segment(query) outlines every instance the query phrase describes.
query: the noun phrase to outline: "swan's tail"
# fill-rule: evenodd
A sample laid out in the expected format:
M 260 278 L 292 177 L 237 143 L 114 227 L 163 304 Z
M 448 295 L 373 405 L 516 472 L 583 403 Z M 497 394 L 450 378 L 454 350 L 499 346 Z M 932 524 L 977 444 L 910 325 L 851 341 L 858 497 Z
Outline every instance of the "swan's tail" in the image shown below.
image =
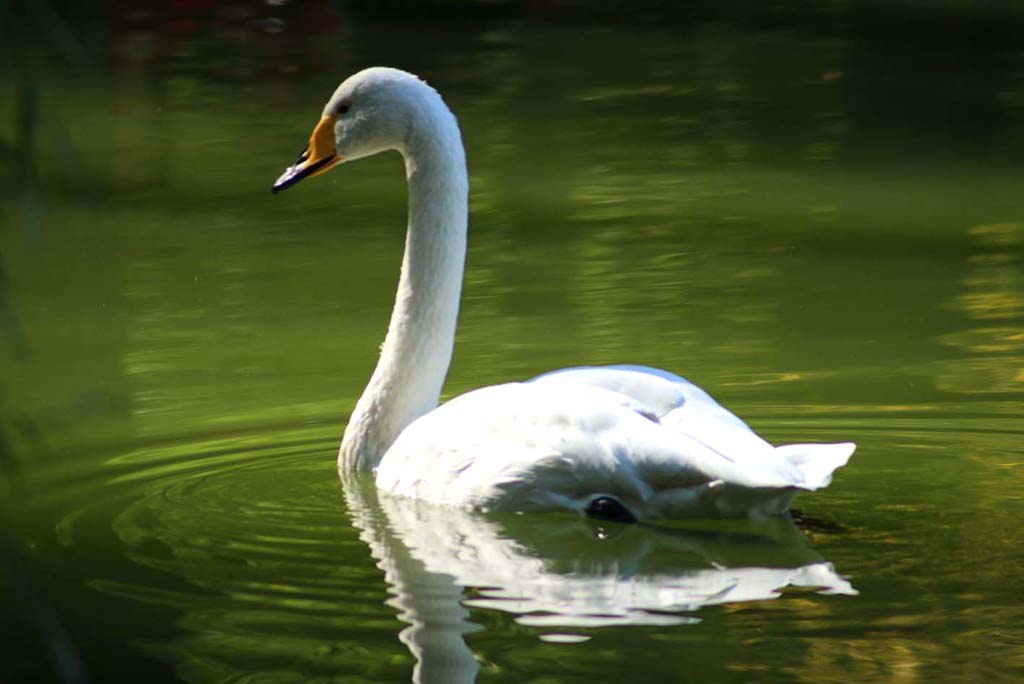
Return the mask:
M 814 490 L 826 487 L 831 481 L 833 472 L 846 464 L 856 448 L 855 444 L 851 442 L 843 443 L 817 444 L 792 444 L 775 447 L 775 453 L 783 457 L 800 470 L 804 477 L 803 489 Z

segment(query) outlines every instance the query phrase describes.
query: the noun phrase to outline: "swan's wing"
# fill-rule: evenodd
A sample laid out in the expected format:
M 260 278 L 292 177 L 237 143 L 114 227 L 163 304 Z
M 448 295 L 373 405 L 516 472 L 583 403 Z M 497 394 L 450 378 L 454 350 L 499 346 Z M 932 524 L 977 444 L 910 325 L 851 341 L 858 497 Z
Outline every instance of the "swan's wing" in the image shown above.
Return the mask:
M 638 515 L 660 516 L 705 506 L 705 493 L 724 484 L 750 491 L 786 490 L 790 499 L 803 484 L 802 475 L 784 459 L 746 459 L 742 464 L 697 440 L 649 419 L 634 399 L 603 388 L 580 383 L 515 383 L 485 388 L 462 395 L 408 425 L 383 458 L 376 472 L 377 485 L 388 492 L 432 502 L 463 507 L 512 510 L 583 509 L 598 492 L 616 496 Z M 735 502 L 741 510 L 724 514 L 742 514 L 746 502 Z
M 626 396 L 639 404 L 647 406 L 662 425 L 702 444 L 726 458 L 748 465 L 763 459 L 773 461 L 784 460 L 801 472 L 804 487 L 815 490 L 830 484 L 832 472 L 846 464 L 857 446 L 850 442 L 830 444 L 794 444 L 774 447 L 759 436 L 742 420 L 722 406 L 698 386 L 679 376 L 660 369 L 631 365 L 600 367 L 576 367 L 544 374 L 530 381 L 539 384 L 580 384 L 603 388 Z
M 560 370 L 539 376 L 530 381 L 537 384 L 568 383 L 588 385 L 620 393 L 650 408 L 663 425 L 698 441 L 727 457 L 738 459 L 767 454 L 773 447 L 756 434 L 745 422 L 722 406 L 701 388 L 686 379 L 663 370 L 642 366 L 618 365 L 601 367 L 579 367 Z

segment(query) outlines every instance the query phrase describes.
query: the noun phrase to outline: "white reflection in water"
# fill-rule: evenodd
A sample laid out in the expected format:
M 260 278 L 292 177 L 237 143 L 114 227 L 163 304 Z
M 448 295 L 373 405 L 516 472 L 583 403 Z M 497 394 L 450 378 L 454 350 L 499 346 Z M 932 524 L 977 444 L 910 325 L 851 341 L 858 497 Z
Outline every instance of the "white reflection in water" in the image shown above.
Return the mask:
M 624 625 L 684 625 L 700 622 L 692 613 L 706 606 L 777 598 L 785 587 L 813 587 L 823 594 L 857 595 L 855 588 L 818 554 L 788 517 L 752 522 L 724 531 L 598 524 L 577 518 L 546 516 L 505 516 L 500 518 L 379 494 L 369 482 L 345 482 L 345 495 L 351 519 L 375 557 L 394 596 L 390 603 L 408 625 L 399 636 L 417 660 L 412 681 L 421 684 L 474 682 L 479 666 L 463 636 L 483 628 L 470 621 L 467 606 L 511 612 L 520 624 L 539 627 L 590 628 Z M 545 640 L 573 640 L 572 635 L 558 633 Z

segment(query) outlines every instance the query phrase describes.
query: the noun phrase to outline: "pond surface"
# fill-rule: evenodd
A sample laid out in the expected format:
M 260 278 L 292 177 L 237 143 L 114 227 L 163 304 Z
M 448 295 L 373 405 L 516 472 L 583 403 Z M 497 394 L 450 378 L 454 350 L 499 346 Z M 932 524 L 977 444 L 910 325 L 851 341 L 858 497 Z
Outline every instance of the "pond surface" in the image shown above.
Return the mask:
M 6 156 L 2 234 L 2 511 L 5 531 L 0 646 L 9 681 L 320 682 L 909 682 L 1020 681 L 1024 668 L 1024 169 L 1024 47 L 1017 41 L 940 22 L 912 36 L 847 25 L 844 10 L 791 25 L 692 20 L 628 27 L 571 23 L 562 16 L 479 16 L 471 23 L 400 24 L 357 12 L 241 4 L 217 14 L 129 13 L 57 46 L 97 56 L 70 67 L 56 54 L 24 51 L 20 73 L 5 74 L 0 91 L 15 124 L 4 129 Z M 471 166 L 471 234 L 457 348 L 444 396 L 569 365 L 633 362 L 668 368 L 702 385 L 772 442 L 854 440 L 859 450 L 827 490 L 798 498 L 799 520 L 677 522 L 658 529 L 597 524 L 559 515 L 487 517 L 380 499 L 366 482 L 339 483 L 334 458 L 345 420 L 374 365 L 393 297 L 404 236 L 404 177 L 396 154 L 360 161 L 272 198 L 269 185 L 300 148 L 338 80 L 375 62 L 409 68 L 437 85 L 461 120 Z

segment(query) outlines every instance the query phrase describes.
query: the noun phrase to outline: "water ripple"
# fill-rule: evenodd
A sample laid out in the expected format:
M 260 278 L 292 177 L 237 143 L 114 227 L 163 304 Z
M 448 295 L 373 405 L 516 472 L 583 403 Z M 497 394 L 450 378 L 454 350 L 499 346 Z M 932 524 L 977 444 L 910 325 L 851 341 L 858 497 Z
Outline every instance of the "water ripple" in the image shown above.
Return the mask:
M 861 450 L 828 491 L 799 502 L 803 509 L 841 523 L 802 534 L 791 525 L 729 522 L 702 527 L 601 529 L 570 516 L 485 517 L 381 497 L 364 480 L 340 486 L 334 467 L 336 429 L 317 425 L 277 426 L 229 434 L 191 435 L 123 450 L 104 459 L 104 475 L 66 492 L 57 532 L 66 549 L 113 531 L 120 554 L 132 564 L 176 581 L 114 573 L 86 579 L 94 591 L 175 611 L 175 638 L 137 642 L 141 650 L 172 662 L 185 681 L 305 681 L 347 674 L 376 681 L 414 680 L 424 682 L 473 682 L 489 642 L 480 629 L 498 614 L 511 615 L 523 637 L 557 648 L 587 648 L 610 629 L 661 627 L 660 638 L 686 643 L 685 629 L 727 618 L 741 635 L 767 623 L 799 640 L 845 625 L 850 634 L 893 633 L 916 650 L 922 637 L 947 619 L 940 610 L 915 607 L 876 612 L 887 581 L 916 576 L 926 589 L 953 566 L 939 539 L 932 540 L 934 557 L 921 553 L 920 528 L 960 530 L 968 519 L 978 533 L 997 540 L 1009 505 L 1024 506 L 1024 471 L 1013 454 L 1023 431 L 1004 402 L 974 404 L 748 407 L 752 423 L 769 425 L 773 440 L 856 435 Z M 959 560 L 964 575 L 983 585 L 1006 564 L 999 546 L 981 546 L 973 552 L 985 565 Z M 998 486 L 999 496 L 968 499 L 958 495 L 967 482 L 977 491 Z M 850 602 L 806 591 L 862 595 Z

